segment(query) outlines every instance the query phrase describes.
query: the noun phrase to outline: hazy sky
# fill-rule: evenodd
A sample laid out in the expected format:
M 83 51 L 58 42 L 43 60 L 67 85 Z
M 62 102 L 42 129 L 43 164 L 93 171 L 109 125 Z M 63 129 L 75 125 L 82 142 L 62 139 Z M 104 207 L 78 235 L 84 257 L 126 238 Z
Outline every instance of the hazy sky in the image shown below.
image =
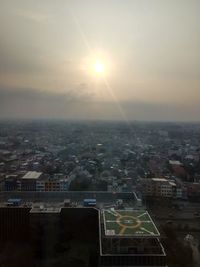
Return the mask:
M 43 0 L 0 0 L 0 118 L 35 118 L 100 119 L 157 120 L 199 120 L 200 106 L 200 0 L 194 0 L 91 0 Z M 92 66 L 96 58 L 105 64 L 105 75 L 98 75 L 93 71 Z

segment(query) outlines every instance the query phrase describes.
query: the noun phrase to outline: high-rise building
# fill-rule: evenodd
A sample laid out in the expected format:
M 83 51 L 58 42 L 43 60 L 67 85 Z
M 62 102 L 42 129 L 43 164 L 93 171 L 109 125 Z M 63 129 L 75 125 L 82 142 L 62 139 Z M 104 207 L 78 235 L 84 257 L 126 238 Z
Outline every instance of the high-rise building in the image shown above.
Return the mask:
M 130 266 L 153 266 L 157 267 L 166 266 L 166 255 L 163 247 L 159 240 L 159 232 L 147 211 L 143 210 L 121 210 L 109 209 L 109 210 L 100 210 L 99 231 L 100 249 L 99 266 L 103 267 Z

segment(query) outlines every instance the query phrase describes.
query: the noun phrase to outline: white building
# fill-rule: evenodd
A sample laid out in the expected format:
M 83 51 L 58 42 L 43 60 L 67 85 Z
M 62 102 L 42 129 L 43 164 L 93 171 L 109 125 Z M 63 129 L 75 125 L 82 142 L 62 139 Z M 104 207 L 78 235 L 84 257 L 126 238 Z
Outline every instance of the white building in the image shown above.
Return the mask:
M 36 191 L 40 192 L 44 192 L 45 190 L 45 181 L 43 180 L 37 180 L 36 183 Z
M 60 182 L 60 191 L 68 191 L 69 183 L 68 184 L 68 179 L 61 179 Z

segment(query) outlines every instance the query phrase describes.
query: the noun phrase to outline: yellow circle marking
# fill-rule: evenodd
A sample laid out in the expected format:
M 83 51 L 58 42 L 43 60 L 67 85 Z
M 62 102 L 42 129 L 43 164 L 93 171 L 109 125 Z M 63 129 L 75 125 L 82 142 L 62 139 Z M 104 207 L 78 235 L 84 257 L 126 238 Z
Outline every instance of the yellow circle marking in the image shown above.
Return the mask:
M 127 215 L 123 216 L 120 216 L 117 220 L 116 222 L 119 223 L 117 224 L 123 228 L 131 228 L 133 229 L 139 227 L 141 225 L 141 221 L 136 217 L 132 216 L 128 216 Z M 133 221 L 137 223 L 133 225 L 129 225 L 131 226 L 125 224 L 122 222 L 121 221 L 124 220 L 133 220 Z

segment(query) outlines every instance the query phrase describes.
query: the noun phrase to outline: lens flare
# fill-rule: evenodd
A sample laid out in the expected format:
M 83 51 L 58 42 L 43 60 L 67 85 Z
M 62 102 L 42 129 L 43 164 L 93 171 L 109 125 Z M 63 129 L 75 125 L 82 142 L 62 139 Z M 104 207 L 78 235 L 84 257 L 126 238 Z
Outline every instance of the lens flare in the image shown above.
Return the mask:
M 102 62 L 98 61 L 95 62 L 93 68 L 94 66 L 94 70 L 96 73 L 100 73 L 99 74 L 104 72 L 105 70 L 104 64 Z

